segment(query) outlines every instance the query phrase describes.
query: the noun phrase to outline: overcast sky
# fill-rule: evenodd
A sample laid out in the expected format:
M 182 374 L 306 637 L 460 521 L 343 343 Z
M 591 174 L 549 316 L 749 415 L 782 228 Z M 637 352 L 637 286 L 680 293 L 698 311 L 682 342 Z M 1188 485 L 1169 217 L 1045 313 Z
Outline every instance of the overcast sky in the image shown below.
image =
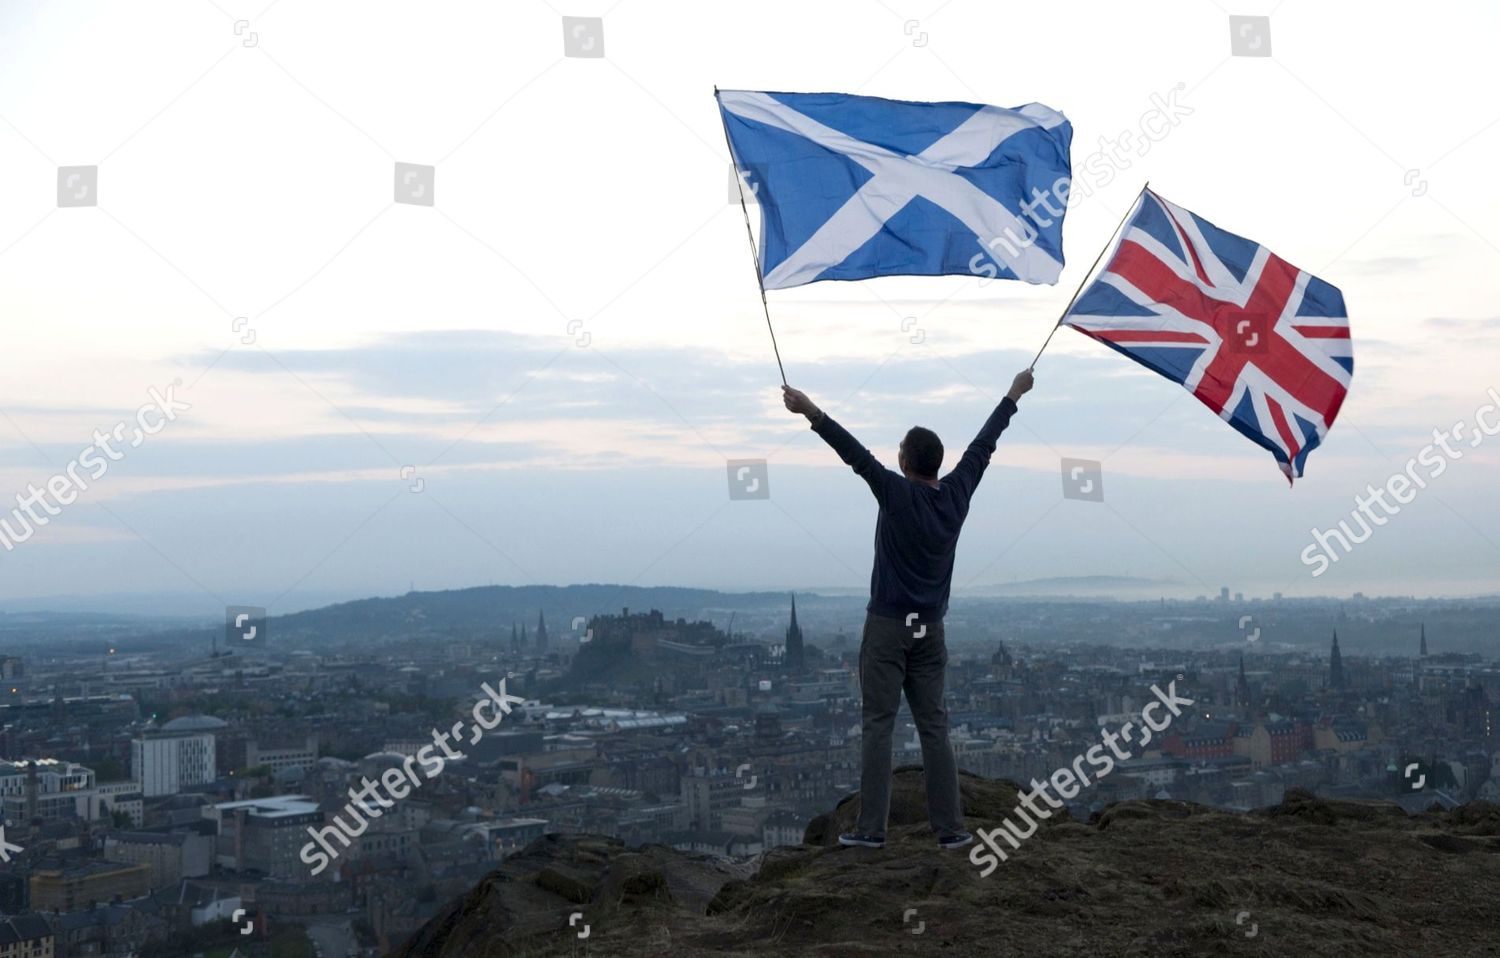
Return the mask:
M 1041 577 L 1106 574 L 1172 580 L 1176 594 L 1479 593 L 1500 582 L 1499 436 L 1471 449 L 1369 540 L 1317 579 L 1299 558 L 1312 529 L 1345 520 L 1366 483 L 1380 484 L 1454 420 L 1471 419 L 1494 385 L 1500 316 L 1489 281 L 1500 267 L 1500 109 L 1490 99 L 1497 15 L 1491 3 L 1244 3 L 1018 5 L 977 0 L 712 5 L 648 0 L 421 4 L 272 2 L 5 3 L 0 4 L 0 312 L 7 358 L 0 389 L 0 512 L 174 379 L 191 408 L 120 461 L 31 539 L 0 555 L 0 600 L 71 594 L 182 592 L 287 611 L 303 593 L 360 595 L 494 583 L 623 582 L 741 589 L 861 587 L 867 582 L 875 506 L 862 486 L 781 402 L 712 89 L 827 90 L 912 99 L 1051 105 L 1072 120 L 1074 169 L 1173 92 L 1192 114 L 1068 213 L 1063 280 L 1053 287 L 949 277 L 818 284 L 769 294 L 788 376 L 888 462 L 913 422 L 936 428 L 955 456 L 1036 349 L 1144 180 L 1163 195 L 1340 286 L 1350 310 L 1357 369 L 1344 412 L 1292 491 L 1273 462 L 1181 389 L 1067 329 L 1057 334 L 979 492 L 960 548 L 955 587 L 975 588 Z M 1229 14 L 1271 14 L 1272 57 L 1232 57 Z M 1063 499 L 1060 458 L 1103 460 L 1104 503 Z M 768 459 L 770 500 L 729 501 L 725 461 Z M 58 166 L 99 165 L 97 207 L 57 208 Z M 433 206 L 392 203 L 396 162 L 436 165 Z M 563 16 L 603 16 L 604 58 L 564 57 Z

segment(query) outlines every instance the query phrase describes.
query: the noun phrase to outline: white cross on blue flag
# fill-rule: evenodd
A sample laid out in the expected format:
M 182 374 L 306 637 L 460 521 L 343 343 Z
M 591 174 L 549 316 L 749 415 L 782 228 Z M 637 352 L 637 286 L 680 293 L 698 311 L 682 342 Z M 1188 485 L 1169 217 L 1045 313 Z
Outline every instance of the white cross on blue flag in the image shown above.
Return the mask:
M 832 93 L 778 93 L 725 90 L 717 94 L 735 165 L 753 186 L 762 215 L 759 259 L 763 289 L 787 288 L 822 280 L 855 280 L 887 275 L 972 274 L 981 261 L 986 275 L 1055 284 L 1063 266 L 1062 227 L 1070 165 L 1071 125 L 1061 113 L 1036 103 L 1013 109 L 961 102 L 914 102 Z

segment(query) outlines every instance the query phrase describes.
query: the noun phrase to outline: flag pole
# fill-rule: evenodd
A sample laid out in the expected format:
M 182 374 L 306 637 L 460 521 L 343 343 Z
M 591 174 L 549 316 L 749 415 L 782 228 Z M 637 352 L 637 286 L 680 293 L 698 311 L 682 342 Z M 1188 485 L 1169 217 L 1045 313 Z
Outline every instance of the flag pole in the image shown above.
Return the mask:
M 1100 253 L 1083 278 L 1028 368 L 1033 370 L 1036 363 L 1067 315 L 1074 305 L 1105 254 L 1113 247 L 1116 236 L 1124 226 L 1139 200 L 1149 187 L 1149 181 L 1147 181 L 1132 202 Z
M 753 264 L 761 301 L 777 364 L 784 386 L 788 385 L 769 312 L 758 252 L 753 233 L 744 194 L 743 182 L 739 174 L 737 163 L 726 125 L 724 131 L 731 162 L 731 167 L 739 194 L 739 198 L 751 251 Z M 719 90 L 715 84 L 713 92 L 717 103 Z

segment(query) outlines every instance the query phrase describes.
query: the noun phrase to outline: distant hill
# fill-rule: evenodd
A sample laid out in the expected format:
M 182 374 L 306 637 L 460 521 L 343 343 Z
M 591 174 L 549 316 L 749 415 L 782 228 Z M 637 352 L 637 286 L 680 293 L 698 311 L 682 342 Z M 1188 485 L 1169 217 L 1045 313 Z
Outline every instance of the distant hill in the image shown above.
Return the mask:
M 540 614 L 545 614 L 548 628 L 553 636 L 570 630 L 573 618 L 631 610 L 660 609 L 667 618 L 702 618 L 707 610 L 744 610 L 768 614 L 788 608 L 789 595 L 781 592 L 727 593 L 703 589 L 588 584 L 564 586 L 488 586 L 432 592 L 413 592 L 394 597 L 362 599 L 272 618 L 268 624 L 272 636 L 307 638 L 376 637 L 426 631 L 508 638 L 511 624 L 523 624 L 533 634 Z
M 1107 596 L 1138 597 L 1143 594 L 1157 595 L 1168 594 L 1176 595 L 1184 589 L 1184 584 L 1175 580 L 1146 579 L 1136 577 L 1095 575 L 1094 576 L 1041 578 L 968 590 L 964 595 L 1017 596 Z

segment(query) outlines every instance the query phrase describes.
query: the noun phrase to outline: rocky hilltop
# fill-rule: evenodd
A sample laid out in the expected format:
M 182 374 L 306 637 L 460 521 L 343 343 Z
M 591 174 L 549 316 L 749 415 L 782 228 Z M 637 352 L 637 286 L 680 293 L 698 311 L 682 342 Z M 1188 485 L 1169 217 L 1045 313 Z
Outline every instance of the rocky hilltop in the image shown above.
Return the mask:
M 986 878 L 964 851 L 941 852 L 927 827 L 920 768 L 897 770 L 888 845 L 882 850 L 840 848 L 835 839 L 857 813 L 857 796 L 810 823 L 802 846 L 776 849 L 747 864 L 692 855 L 657 846 L 629 850 L 616 840 L 593 836 L 548 836 L 507 861 L 393 952 L 402 958 L 506 958 L 510 956 L 1013 955 L 1042 956 L 1370 955 L 1455 956 L 1500 955 L 1500 806 L 1483 803 L 1409 816 L 1394 804 L 1323 800 L 1296 789 L 1278 806 L 1243 814 L 1172 801 L 1123 802 L 1110 806 L 1086 823 L 1054 817 Z M 964 775 L 962 789 L 970 828 L 993 828 L 1016 807 L 1016 785 Z

